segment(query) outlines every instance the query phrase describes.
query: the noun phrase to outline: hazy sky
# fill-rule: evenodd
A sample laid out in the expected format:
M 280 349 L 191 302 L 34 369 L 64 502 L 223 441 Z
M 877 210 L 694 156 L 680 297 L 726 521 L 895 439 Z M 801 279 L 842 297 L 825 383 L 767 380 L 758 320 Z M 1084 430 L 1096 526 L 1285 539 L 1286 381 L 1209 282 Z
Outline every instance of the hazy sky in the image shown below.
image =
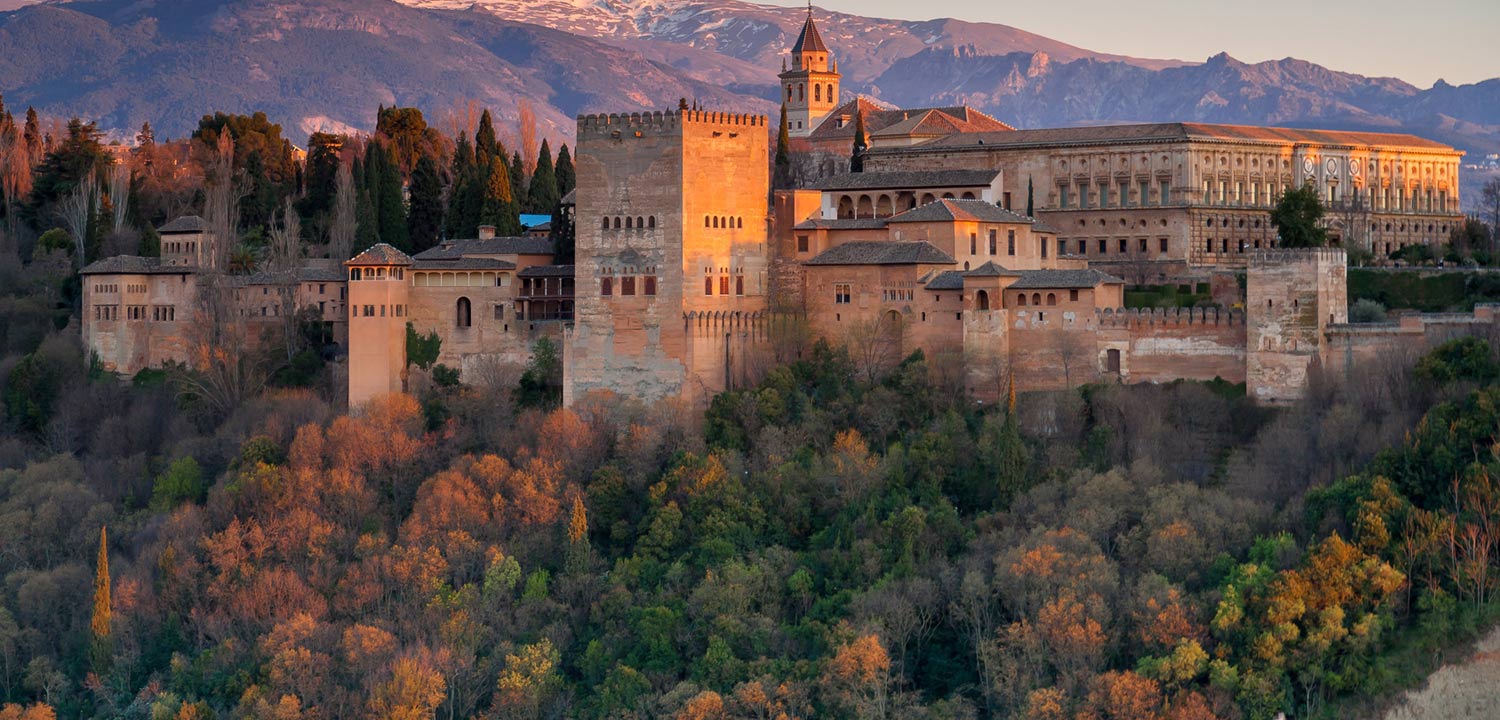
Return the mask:
M 991 0 L 815 0 L 814 6 L 869 16 L 920 19 L 943 17 L 1001 23 L 1091 50 L 1141 57 L 1173 58 L 1200 61 L 1223 50 L 1247 63 L 1295 56 L 1333 69 L 1374 76 L 1395 76 L 1425 89 L 1439 78 L 1456 85 L 1500 76 L 1500 0 L 1193 0 L 1050 0 L 1010 3 Z M 796 0 L 757 0 L 778 5 L 804 5 Z

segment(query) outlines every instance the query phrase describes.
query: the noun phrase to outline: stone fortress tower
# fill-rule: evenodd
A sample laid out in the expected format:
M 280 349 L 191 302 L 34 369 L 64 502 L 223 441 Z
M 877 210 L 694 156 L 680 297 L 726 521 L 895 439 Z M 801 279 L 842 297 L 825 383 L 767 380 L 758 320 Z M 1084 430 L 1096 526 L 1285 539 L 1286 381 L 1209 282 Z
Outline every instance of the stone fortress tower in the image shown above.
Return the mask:
M 402 391 L 406 359 L 406 323 L 410 315 L 408 271 L 413 263 L 411 258 L 388 244 L 379 243 L 345 263 L 348 273 L 349 353 L 348 404 L 353 410 L 378 395 Z
M 575 326 L 564 334 L 564 404 L 569 404 L 591 390 L 605 390 L 649 401 L 673 397 L 699 398 L 727 387 L 743 366 L 745 352 L 768 303 L 769 126 L 766 117 L 685 109 L 669 112 L 578 117 L 577 151 Z
M 791 52 L 791 67 L 787 68 L 785 62 L 779 76 L 782 88 L 782 100 L 787 112 L 789 135 L 793 137 L 807 137 L 831 111 L 838 107 L 840 73 L 812 18 L 812 9 L 809 3 L 807 19 Z
M 1347 263 L 1345 251 L 1337 247 L 1303 250 L 1271 250 L 1252 254 L 1247 275 L 1246 311 L 1247 333 L 1246 371 L 1247 391 L 1254 401 L 1266 404 L 1289 403 L 1303 396 L 1307 383 L 1309 366 L 1321 355 L 1329 326 L 1347 323 Z

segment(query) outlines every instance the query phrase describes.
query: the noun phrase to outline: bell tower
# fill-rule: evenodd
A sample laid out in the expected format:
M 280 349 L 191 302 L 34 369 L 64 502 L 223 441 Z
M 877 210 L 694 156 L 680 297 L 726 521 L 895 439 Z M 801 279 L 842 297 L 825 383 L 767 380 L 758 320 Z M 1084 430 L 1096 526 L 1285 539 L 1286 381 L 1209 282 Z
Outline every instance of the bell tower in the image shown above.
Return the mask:
M 839 85 L 841 76 L 813 20 L 812 7 L 809 1 L 807 18 L 791 53 L 789 69 L 785 60 L 780 74 L 782 101 L 787 110 L 789 136 L 807 137 L 839 103 Z

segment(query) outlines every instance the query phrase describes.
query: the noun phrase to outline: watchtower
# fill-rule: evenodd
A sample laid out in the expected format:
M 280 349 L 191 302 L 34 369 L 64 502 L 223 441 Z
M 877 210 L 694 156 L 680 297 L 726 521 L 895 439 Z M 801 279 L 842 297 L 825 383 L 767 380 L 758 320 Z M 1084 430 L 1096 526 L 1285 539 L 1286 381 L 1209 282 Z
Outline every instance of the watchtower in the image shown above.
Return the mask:
M 406 323 L 409 316 L 409 282 L 406 275 L 413 262 L 405 253 L 385 243 L 380 243 L 359 254 L 345 263 L 348 274 L 349 351 L 348 404 L 351 411 L 378 395 L 403 391 L 402 377 L 406 363 Z
M 1333 248 L 1300 250 L 1280 249 L 1255 253 L 1250 259 L 1247 281 L 1247 381 L 1249 396 L 1257 402 L 1268 404 L 1289 403 L 1301 397 L 1306 389 L 1309 366 L 1320 353 L 1328 325 L 1347 323 L 1347 262 L 1344 250 Z

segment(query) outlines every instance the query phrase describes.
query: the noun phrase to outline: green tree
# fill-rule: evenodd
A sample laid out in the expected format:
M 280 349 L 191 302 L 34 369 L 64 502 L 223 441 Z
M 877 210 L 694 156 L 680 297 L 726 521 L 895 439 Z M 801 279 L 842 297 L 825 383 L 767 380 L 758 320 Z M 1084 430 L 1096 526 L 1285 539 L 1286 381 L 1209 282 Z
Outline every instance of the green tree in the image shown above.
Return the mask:
M 201 467 L 193 456 L 185 456 L 174 461 L 154 482 L 151 500 L 151 508 L 158 512 L 168 512 L 184 502 L 200 502 L 208 489 L 203 479 Z
M 530 202 L 523 161 L 518 150 L 513 155 L 509 166 L 510 184 L 514 208 L 518 214 L 522 208 L 529 208 Z M 519 234 L 519 220 L 517 224 L 515 231 L 511 233 L 499 233 L 503 235 L 510 234 Z
M 441 339 L 435 330 L 424 336 L 418 333 L 411 322 L 406 323 L 406 366 L 410 367 L 414 365 L 420 369 L 425 370 L 430 369 L 436 362 L 441 352 Z
M 376 133 L 385 139 L 391 151 L 394 163 L 404 177 L 412 177 L 421 158 L 436 157 L 439 140 L 436 132 L 429 127 L 421 111 L 416 108 L 383 108 L 378 109 Z
M 32 193 L 32 206 L 40 206 L 52 203 L 72 192 L 85 175 L 96 173 L 109 162 L 109 157 L 102 144 L 102 133 L 94 123 L 86 123 L 75 117 L 68 123 L 65 136 L 57 146 L 47 153 L 36 170 Z
M 565 142 L 561 147 L 557 159 L 555 171 L 558 187 L 559 197 L 563 197 L 574 190 L 576 186 L 576 174 L 570 150 Z
M 790 147 L 789 127 L 785 103 L 781 103 L 780 116 L 776 151 L 774 163 L 773 188 L 782 189 L 789 187 L 791 172 Z
M 510 182 L 512 176 L 504 162 L 497 157 L 492 163 L 489 169 L 479 220 L 479 224 L 493 225 L 498 235 L 505 236 L 517 235 L 520 231 L 519 220 Z
M 475 136 L 474 144 L 475 164 L 481 167 L 489 167 L 491 161 L 498 157 L 504 157 L 503 149 L 498 142 L 490 111 L 486 108 L 482 113 Z
M 534 344 L 531 361 L 522 376 L 516 395 L 517 403 L 524 407 L 550 408 L 559 405 L 561 401 L 562 364 L 555 344 L 549 338 L 543 337 Z
M 864 167 L 864 157 L 868 149 L 867 139 L 861 110 L 856 108 L 855 129 L 850 166 L 851 172 L 862 172 Z
M 544 138 L 540 148 L 536 165 L 531 180 L 528 194 L 529 212 L 540 214 L 550 214 L 557 208 L 560 198 L 549 142 Z
M 423 155 L 417 162 L 411 175 L 410 192 L 410 209 L 407 219 L 410 244 L 413 252 L 420 252 L 436 245 L 443 226 L 443 181 L 436 161 L 430 156 Z
M 1027 196 L 1026 215 L 1029 217 L 1035 217 L 1034 206 L 1034 188 L 1032 178 L 1028 176 Z
M 311 134 L 308 141 L 308 154 L 305 177 L 305 194 L 298 204 L 299 211 L 310 227 L 315 218 L 331 211 L 337 191 L 337 178 L 340 161 L 340 152 L 345 140 L 343 136 L 321 132 Z
M 379 242 L 384 242 L 404 251 L 411 251 L 409 237 L 407 232 L 406 209 L 402 195 L 402 181 L 400 171 L 393 163 L 389 149 L 379 142 L 372 141 L 367 148 L 365 163 L 366 187 L 373 207 Z
M 1271 222 L 1278 232 L 1281 247 L 1296 248 L 1321 247 L 1327 243 L 1326 230 L 1319 225 L 1325 211 L 1316 190 L 1310 183 L 1298 188 L 1288 188 L 1271 212 Z

